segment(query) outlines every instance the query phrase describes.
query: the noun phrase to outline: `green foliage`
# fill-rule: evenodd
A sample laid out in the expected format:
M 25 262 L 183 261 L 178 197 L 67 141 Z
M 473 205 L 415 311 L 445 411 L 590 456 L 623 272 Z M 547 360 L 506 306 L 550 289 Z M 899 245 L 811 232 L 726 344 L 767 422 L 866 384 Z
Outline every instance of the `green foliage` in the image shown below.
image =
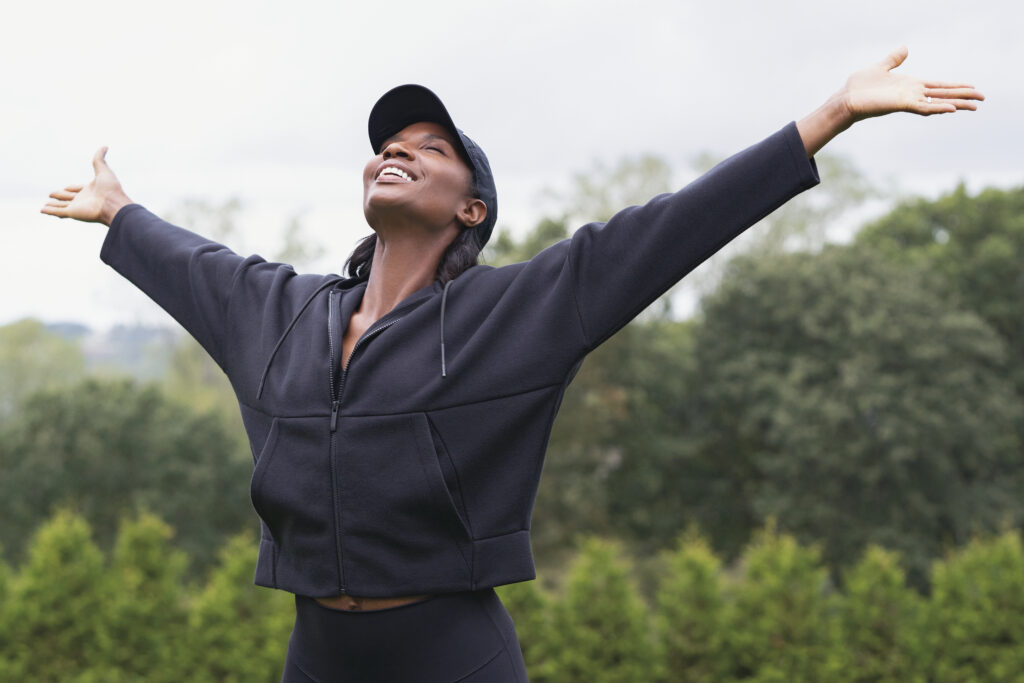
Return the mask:
M 103 654 L 109 649 L 108 598 L 115 587 L 106 573 L 102 553 L 92 541 L 90 527 L 84 519 L 67 511 L 60 511 L 40 529 L 31 542 L 26 561 L 11 584 L 11 592 L 3 613 L 7 638 L 5 649 L 13 680 L 52 681 L 72 680 L 83 672 L 103 665 Z
M 747 550 L 735 569 L 725 569 L 704 539 L 691 529 L 659 563 L 657 609 L 651 612 L 639 597 L 618 543 L 591 538 L 582 546 L 562 590 L 548 593 L 532 582 L 500 587 L 499 594 L 515 620 L 531 679 L 539 683 L 634 681 L 787 681 L 914 682 L 1018 681 L 1024 666 L 1024 552 L 1018 532 L 977 540 L 935 565 L 934 591 L 929 601 L 907 586 L 895 554 L 873 546 L 845 575 L 842 590 L 833 590 L 816 548 L 801 546 L 769 525 Z M 122 522 L 109 564 L 92 540 L 87 522 L 69 511 L 60 511 L 37 531 L 25 561 L 11 577 L 0 565 L 0 679 L 110 683 L 149 681 L 279 681 L 294 613 L 292 595 L 251 585 L 258 544 L 250 532 L 233 537 L 221 548 L 220 563 L 204 586 L 185 582 L 185 558 L 172 544 L 172 529 L 148 512 Z
M 966 547 L 935 565 L 930 617 L 935 633 L 934 680 L 946 682 L 989 681 L 1020 681 L 1024 667 L 1024 550 L 1019 532 L 1005 532 L 1001 536 L 985 540 L 974 540 Z
M 236 397 L 225 373 L 193 338 L 187 335 L 181 337 L 171 356 L 168 369 L 161 383 L 161 387 L 168 398 L 182 406 L 186 406 L 195 414 L 216 416 L 228 435 L 235 437 L 238 452 L 248 451 L 248 443 Z
M 725 619 L 726 625 L 725 649 L 733 680 L 787 683 L 827 681 L 838 680 L 843 669 L 833 595 L 830 588 L 827 570 L 822 566 L 818 549 L 799 546 L 793 537 L 776 533 L 773 525 L 768 525 L 748 549 L 741 562 L 742 580 L 734 586 Z
M 506 230 L 499 231 L 489 243 L 485 249 L 482 260 L 487 263 L 497 267 L 525 261 L 530 259 L 545 248 L 568 237 L 569 231 L 565 220 L 560 220 L 544 218 L 522 240 L 516 241 Z
M 608 381 L 623 397 L 618 419 L 609 425 L 614 428 L 606 441 L 621 453 L 618 464 L 607 473 L 608 515 L 612 532 L 642 553 L 649 553 L 672 546 L 682 529 L 686 528 L 692 514 L 692 501 L 703 496 L 704 479 L 700 471 L 706 464 L 686 456 L 694 451 L 693 417 L 690 409 L 693 393 L 699 389 L 693 382 L 695 325 L 690 321 L 679 322 L 663 318 L 652 318 L 630 324 L 608 343 L 613 344 L 610 355 L 587 358 L 603 363 Z
M 844 591 L 840 601 L 843 632 L 843 645 L 848 662 L 849 680 L 853 683 L 912 683 L 925 681 L 929 651 L 925 635 L 924 604 L 920 596 L 906 586 L 904 572 L 899 565 L 898 556 L 877 546 L 870 546 L 860 561 L 845 574 Z
M 569 570 L 564 597 L 556 611 L 558 653 L 555 657 L 553 680 L 566 683 L 629 683 L 652 680 L 658 670 L 653 635 L 648 623 L 647 610 L 631 581 L 617 544 L 592 538 L 585 542 L 580 554 Z
M 692 530 L 682 538 L 676 550 L 667 555 L 664 574 L 657 596 L 657 615 L 660 637 L 668 680 L 691 681 L 717 681 L 726 673 L 728 662 L 724 659 L 726 597 L 720 561 L 715 557 L 706 541 Z
M 656 195 L 670 191 L 671 170 L 666 160 L 650 155 L 634 157 L 624 157 L 611 167 L 596 161 L 588 171 L 573 174 L 569 187 L 565 192 L 547 191 L 548 199 L 553 201 L 556 207 L 552 216 L 542 218 L 534 228 L 518 242 L 505 230 L 498 231 L 485 250 L 482 258 L 486 263 L 499 266 L 528 260 L 545 248 L 568 237 L 577 224 L 595 221 L 607 221 L 618 211 L 628 206 L 645 203 Z
M 132 680 L 177 682 L 185 678 L 178 667 L 182 657 L 182 636 L 187 625 L 187 613 L 183 583 L 187 562 L 185 554 L 169 545 L 174 531 L 153 514 L 143 513 L 136 519 L 122 522 L 115 547 L 109 574 L 112 580 L 112 593 L 109 597 L 110 635 L 109 651 L 104 658 L 106 664 Z
M 196 600 L 192 608 L 186 650 L 190 655 L 184 662 L 187 666 L 189 680 L 200 682 L 246 683 L 262 681 L 273 683 L 280 680 L 289 636 L 294 619 L 294 600 L 286 593 L 255 587 L 252 582 L 252 573 L 257 557 L 257 542 L 251 533 L 245 532 L 230 539 L 220 552 L 220 564 L 212 574 L 206 587 Z
M 817 251 L 842 234 L 837 234 L 852 211 L 863 205 L 866 200 L 879 197 L 881 193 L 847 157 L 820 154 L 815 157 L 822 183 L 811 192 L 804 193 L 792 199 L 719 251 L 687 278 L 686 282 L 705 295 L 715 289 L 727 270 L 730 261 L 740 255 L 772 255 L 796 251 Z M 695 163 L 696 170 L 704 172 L 720 160 L 703 154 Z
M 561 193 L 556 192 L 548 193 L 558 202 L 565 218 L 580 222 L 607 221 L 616 213 L 627 206 L 645 203 L 656 195 L 670 191 L 671 169 L 665 159 L 652 155 L 641 155 L 636 157 L 624 157 L 611 167 L 600 161 L 595 161 L 587 171 L 574 173 L 568 191 Z
M 71 506 L 92 523 L 102 547 L 111 547 L 120 518 L 139 509 L 150 509 L 176 527 L 182 547 L 203 566 L 211 562 L 217 546 L 227 534 L 236 533 L 251 516 L 247 487 L 252 459 L 214 414 L 194 414 L 190 409 L 168 400 L 156 386 L 139 386 L 127 380 L 88 379 L 70 389 L 39 392 L 27 398 L 17 416 L 0 434 L 0 516 L 5 520 L 0 530 L 0 540 L 13 557 L 18 557 L 24 541 L 35 525 L 57 505 Z
M 84 372 L 85 364 L 83 355 L 78 346 L 48 331 L 40 320 L 24 319 L 0 327 L 0 423 L 11 415 L 26 396 L 39 390 L 67 386 L 78 380 Z
M 754 526 L 775 515 L 804 541 L 823 540 L 826 561 L 833 567 L 851 564 L 870 541 L 902 552 L 920 584 L 930 561 L 948 543 L 964 543 L 974 530 L 994 530 L 1007 518 L 1022 520 L 1020 442 L 1016 435 L 1023 408 L 1009 378 L 1004 342 L 976 315 L 953 307 L 935 295 L 926 273 L 882 260 L 866 249 L 833 247 L 817 255 L 793 254 L 738 260 L 717 292 L 705 300 L 703 323 L 697 327 L 691 427 L 697 443 L 690 456 L 705 488 L 693 502 L 694 513 L 718 545 L 731 555 Z
M 1009 190 L 987 189 L 972 197 L 962 185 L 951 193 L 932 201 L 922 199 L 907 201 L 879 220 L 865 228 L 858 236 L 859 241 L 876 249 L 895 262 L 903 264 L 923 264 L 938 275 L 937 288 L 942 297 L 976 313 L 997 331 L 1006 342 L 1014 360 L 1010 369 L 1018 394 L 1024 396 L 1024 306 L 1024 282 L 1021 265 L 1024 260 L 1024 187 Z
M 553 670 L 554 658 L 557 651 L 553 645 L 555 634 L 552 611 L 554 604 L 554 599 L 533 580 L 499 587 L 497 591 L 503 604 L 513 619 L 526 665 L 533 683 L 556 683 Z
M 7 565 L 0 559 L 0 680 L 12 680 L 14 675 L 12 658 L 14 653 L 11 644 L 10 621 L 8 617 L 8 606 L 10 601 L 11 583 L 10 571 Z

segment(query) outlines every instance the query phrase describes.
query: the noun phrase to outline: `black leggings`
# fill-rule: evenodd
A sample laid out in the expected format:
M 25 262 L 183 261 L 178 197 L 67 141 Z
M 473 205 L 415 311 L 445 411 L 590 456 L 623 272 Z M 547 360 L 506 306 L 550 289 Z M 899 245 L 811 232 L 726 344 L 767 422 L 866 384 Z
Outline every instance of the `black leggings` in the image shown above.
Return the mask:
M 511 618 L 492 588 L 478 591 L 438 595 L 416 603 L 374 611 L 343 611 L 324 606 L 309 597 L 296 595 L 296 620 L 289 642 L 282 683 L 457 683 L 529 683 Z

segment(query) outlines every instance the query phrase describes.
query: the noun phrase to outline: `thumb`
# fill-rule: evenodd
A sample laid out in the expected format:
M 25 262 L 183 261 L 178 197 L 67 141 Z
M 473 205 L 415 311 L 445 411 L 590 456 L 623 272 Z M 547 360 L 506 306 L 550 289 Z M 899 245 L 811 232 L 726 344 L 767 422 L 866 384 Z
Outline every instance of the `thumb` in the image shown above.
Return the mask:
M 891 52 L 882 62 L 882 64 L 887 70 L 891 70 L 901 65 L 907 57 L 909 52 L 908 48 L 904 45 Z
M 108 148 L 106 145 L 97 150 L 92 160 L 94 171 L 97 175 L 105 168 L 108 168 L 105 159 Z

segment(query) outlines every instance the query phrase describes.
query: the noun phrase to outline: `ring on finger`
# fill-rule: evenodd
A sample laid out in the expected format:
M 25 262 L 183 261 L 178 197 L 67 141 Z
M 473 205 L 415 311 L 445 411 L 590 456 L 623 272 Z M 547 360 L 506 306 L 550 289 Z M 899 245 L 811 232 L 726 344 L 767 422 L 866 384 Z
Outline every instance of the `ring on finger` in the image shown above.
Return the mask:
M 931 103 L 932 102 L 932 98 L 929 96 L 926 97 L 926 102 L 929 103 Z

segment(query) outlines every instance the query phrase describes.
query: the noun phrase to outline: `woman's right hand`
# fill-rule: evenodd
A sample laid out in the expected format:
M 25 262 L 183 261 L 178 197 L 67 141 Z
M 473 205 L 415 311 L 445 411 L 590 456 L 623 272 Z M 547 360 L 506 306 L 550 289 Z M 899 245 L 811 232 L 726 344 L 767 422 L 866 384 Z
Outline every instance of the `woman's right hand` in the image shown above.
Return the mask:
M 105 161 L 106 147 L 101 147 L 95 154 L 92 161 L 95 175 L 91 182 L 86 185 L 71 185 L 49 194 L 51 201 L 47 202 L 41 210 L 44 214 L 90 222 L 100 222 L 109 226 L 119 209 L 132 202 L 124 192 L 119 181 Z

